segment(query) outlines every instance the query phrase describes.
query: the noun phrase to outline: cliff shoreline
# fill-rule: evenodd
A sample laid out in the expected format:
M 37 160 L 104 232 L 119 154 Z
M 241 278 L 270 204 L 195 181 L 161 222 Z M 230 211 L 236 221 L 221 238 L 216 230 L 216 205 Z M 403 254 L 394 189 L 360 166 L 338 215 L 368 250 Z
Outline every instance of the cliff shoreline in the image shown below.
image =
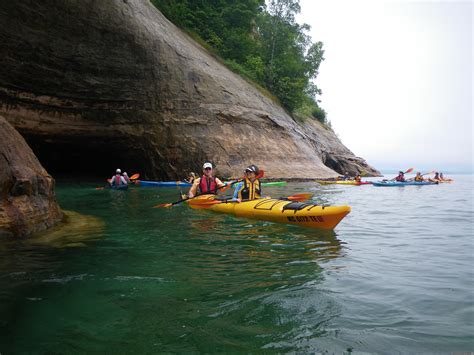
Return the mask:
M 275 103 L 246 81 L 222 65 L 202 47 L 169 21 L 150 3 L 138 0 L 98 2 L 44 0 L 46 1 L 2 2 L 0 8 L 0 112 L 23 136 L 48 171 L 53 174 L 86 174 L 107 176 L 118 167 L 127 167 L 127 171 L 140 171 L 144 178 L 152 180 L 177 180 L 186 171 L 200 171 L 203 161 L 211 161 L 219 168 L 223 176 L 237 176 L 246 165 L 253 163 L 265 168 L 269 178 L 310 179 L 317 177 L 333 177 L 345 172 L 353 174 L 363 170 L 370 175 L 378 175 L 377 171 L 344 147 L 335 134 L 315 121 L 297 122 Z

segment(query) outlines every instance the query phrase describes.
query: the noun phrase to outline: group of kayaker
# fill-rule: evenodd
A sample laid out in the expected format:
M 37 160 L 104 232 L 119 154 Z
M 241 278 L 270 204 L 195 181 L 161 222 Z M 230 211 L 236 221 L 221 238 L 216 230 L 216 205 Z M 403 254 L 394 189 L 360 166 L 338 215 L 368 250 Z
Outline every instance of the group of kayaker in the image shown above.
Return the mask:
M 426 181 L 435 182 L 450 181 L 450 179 L 445 179 L 443 175 L 443 173 L 435 172 L 435 176 L 433 178 L 429 178 L 425 179 L 423 176 L 428 174 L 421 174 L 421 172 L 417 172 L 415 178 L 405 179 L 405 173 L 401 170 L 398 175 L 395 179 L 395 181 L 402 182 L 412 181 L 421 182 Z
M 262 194 L 261 184 L 259 179 L 257 177 L 259 174 L 259 168 L 255 165 L 249 165 L 244 172 L 244 178 L 236 185 L 233 196 L 233 200 L 239 202 L 243 200 L 252 200 L 260 198 Z M 220 188 L 227 186 L 221 180 L 214 176 L 212 163 L 206 161 L 203 166 L 203 176 L 193 179 L 193 184 L 188 193 L 188 198 L 192 198 L 198 194 L 216 194 Z
M 438 182 L 447 181 L 451 181 L 451 179 L 445 179 L 443 173 L 441 172 L 442 173 L 435 172 L 435 176 L 432 178 L 424 179 L 422 174 L 419 172 L 418 171 L 414 179 L 416 181 L 425 181 Z
M 188 194 L 188 198 L 192 198 L 198 194 L 216 194 L 223 187 L 237 184 L 234 191 L 233 198 L 234 201 L 251 200 L 260 198 L 262 195 L 261 183 L 258 177 L 260 170 L 256 165 L 251 165 L 246 168 L 244 172 L 244 176 L 242 180 L 231 184 L 225 184 L 213 174 L 213 164 L 206 161 L 203 165 L 203 173 L 201 177 L 197 177 L 197 173 L 191 172 L 185 181 L 192 184 Z M 400 182 L 410 182 L 408 181 L 422 182 L 426 181 L 433 182 L 448 182 L 453 180 L 444 178 L 443 173 L 433 172 L 423 174 L 417 172 L 415 178 L 405 179 L 405 173 L 412 172 L 413 167 L 405 172 L 402 171 L 394 178 L 390 180 Z M 133 175 L 130 179 L 126 171 L 122 173 L 121 169 L 116 169 L 115 175 L 108 180 L 111 188 L 119 188 L 124 187 L 138 179 L 138 174 Z M 351 180 L 361 184 L 361 177 L 358 173 L 354 178 L 350 177 L 349 173 L 345 173 L 343 177 L 339 177 L 335 180 Z M 435 177 L 426 179 L 423 176 L 431 173 L 435 173 Z
M 345 172 L 345 174 L 336 178 L 336 181 L 352 181 L 361 182 L 361 176 L 362 175 L 358 174 L 354 177 L 353 177 L 347 172 Z M 328 181 L 332 180 L 334 179 L 328 179 Z

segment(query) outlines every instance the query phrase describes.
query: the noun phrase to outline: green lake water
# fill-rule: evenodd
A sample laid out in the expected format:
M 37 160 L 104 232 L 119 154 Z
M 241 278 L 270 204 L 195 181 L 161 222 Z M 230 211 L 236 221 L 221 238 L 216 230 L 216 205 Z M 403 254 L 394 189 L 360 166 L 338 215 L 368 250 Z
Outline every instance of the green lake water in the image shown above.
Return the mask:
M 64 232 L 64 239 L 41 243 L 31 240 L 0 241 L 0 354 L 27 353 L 263 353 L 447 353 L 474 350 L 474 281 L 473 180 L 471 175 L 458 175 L 455 183 L 436 186 L 379 187 L 367 186 L 321 186 L 315 183 L 290 183 L 285 187 L 267 187 L 264 192 L 275 197 L 302 192 L 314 192 L 313 202 L 352 206 L 352 212 L 331 232 L 236 218 L 180 205 L 167 209 L 152 209 L 156 203 L 176 201 L 179 191 L 175 188 L 132 188 L 127 191 L 96 190 L 92 184 L 58 183 L 57 195 L 62 208 L 95 217 L 100 222 Z

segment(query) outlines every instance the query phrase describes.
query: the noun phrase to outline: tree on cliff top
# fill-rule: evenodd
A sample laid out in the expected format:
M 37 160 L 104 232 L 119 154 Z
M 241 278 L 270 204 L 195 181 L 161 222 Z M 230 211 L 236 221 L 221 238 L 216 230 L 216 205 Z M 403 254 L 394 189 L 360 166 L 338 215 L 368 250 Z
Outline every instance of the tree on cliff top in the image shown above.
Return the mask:
M 204 0 L 197 1 L 183 0 L 152 0 L 153 4 L 157 7 L 175 24 L 197 35 L 212 47 L 226 62 L 234 70 L 256 82 L 274 94 L 288 111 L 293 112 L 304 107 L 309 108 L 309 112 L 319 112 L 312 116 L 325 123 L 325 113 L 317 104 L 316 97 L 322 93 L 313 82 L 317 77 L 319 66 L 323 58 L 324 51 L 322 42 L 312 43 L 311 38 L 306 34 L 310 26 L 296 24 L 295 17 L 300 11 L 299 0 L 269 0 L 266 5 L 264 0 Z

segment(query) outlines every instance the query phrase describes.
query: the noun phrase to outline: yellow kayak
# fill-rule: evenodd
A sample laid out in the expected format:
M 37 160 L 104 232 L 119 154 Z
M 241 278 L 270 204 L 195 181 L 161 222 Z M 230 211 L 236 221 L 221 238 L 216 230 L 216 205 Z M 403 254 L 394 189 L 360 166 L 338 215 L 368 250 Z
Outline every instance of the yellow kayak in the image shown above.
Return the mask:
M 241 217 L 269 221 L 278 223 L 291 224 L 312 228 L 333 229 L 351 210 L 350 206 L 320 206 L 312 204 L 300 202 L 294 202 L 286 200 L 267 198 L 263 198 L 250 201 L 244 201 L 240 203 L 228 201 L 222 201 L 214 200 L 215 195 L 203 195 L 198 198 L 187 201 L 192 208 L 199 209 L 205 208 L 215 212 L 231 214 L 237 217 Z

